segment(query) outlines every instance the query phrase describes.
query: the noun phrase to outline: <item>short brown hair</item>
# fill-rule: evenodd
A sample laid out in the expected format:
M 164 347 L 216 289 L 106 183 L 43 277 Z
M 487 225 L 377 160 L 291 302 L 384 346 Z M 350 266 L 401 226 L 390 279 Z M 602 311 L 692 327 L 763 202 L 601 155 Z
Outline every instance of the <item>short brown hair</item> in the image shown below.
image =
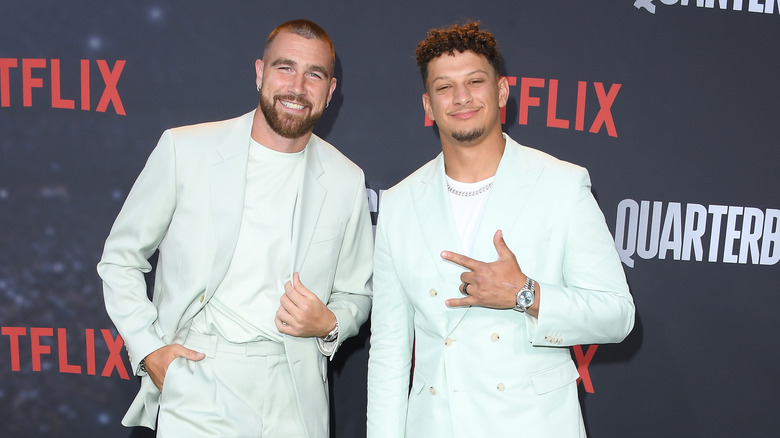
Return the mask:
M 335 65 L 335 50 L 332 41 L 324 29 L 312 21 L 304 19 L 297 19 L 283 23 L 275 28 L 268 37 L 265 46 L 267 50 L 277 35 L 281 32 L 289 32 L 307 39 L 317 39 L 326 42 L 330 48 L 332 65 L 331 66 L 331 76 Z
M 479 21 L 472 21 L 461 26 L 456 24 L 447 28 L 433 29 L 429 30 L 425 39 L 418 44 L 416 51 L 416 58 L 425 86 L 427 81 L 429 61 L 445 54 L 453 55 L 456 50 L 460 53 L 468 51 L 484 56 L 494 69 L 497 75 L 500 75 L 501 65 L 501 60 L 495 37 L 489 31 L 479 30 Z

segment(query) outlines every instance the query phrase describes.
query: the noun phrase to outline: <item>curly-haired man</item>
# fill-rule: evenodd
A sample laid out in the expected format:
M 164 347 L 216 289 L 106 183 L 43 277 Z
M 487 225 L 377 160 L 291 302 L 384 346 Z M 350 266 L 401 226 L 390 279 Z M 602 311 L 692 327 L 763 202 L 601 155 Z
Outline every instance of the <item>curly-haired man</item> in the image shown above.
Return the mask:
M 621 342 L 633 328 L 635 310 L 622 267 L 604 218 L 590 191 L 588 171 L 517 143 L 501 131 L 500 112 L 508 100 L 508 81 L 500 75 L 500 57 L 494 36 L 473 23 L 430 31 L 416 49 L 425 89 L 422 100 L 426 114 L 437 124 L 443 152 L 383 195 L 376 237 L 374 268 L 374 303 L 369 364 L 368 437 L 585 437 L 576 387 L 577 372 L 567 345 Z

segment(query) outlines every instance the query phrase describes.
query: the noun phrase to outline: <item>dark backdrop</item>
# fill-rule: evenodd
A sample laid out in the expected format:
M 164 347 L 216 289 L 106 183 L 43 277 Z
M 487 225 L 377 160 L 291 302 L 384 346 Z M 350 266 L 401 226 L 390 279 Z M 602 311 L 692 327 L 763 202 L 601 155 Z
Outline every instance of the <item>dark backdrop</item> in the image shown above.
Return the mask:
M 375 211 L 377 195 L 440 152 L 435 129 L 426 125 L 420 99 L 423 90 L 412 52 L 427 29 L 476 18 L 497 35 L 512 86 L 505 128 L 516 140 L 589 168 L 596 195 L 621 252 L 638 313 L 634 331 L 622 345 L 573 348 L 583 378 L 580 387 L 588 432 L 595 438 L 776 436 L 780 381 L 773 370 L 779 355 L 773 333 L 777 330 L 778 288 L 778 127 L 780 4 L 771 0 L 482 1 L 294 2 L 171 0 L 121 2 L 4 0 L 0 4 L 0 409 L 1 437 L 117 437 L 150 435 L 118 425 L 138 386 L 116 333 L 103 308 L 101 286 L 95 270 L 106 235 L 130 187 L 164 128 L 237 116 L 256 106 L 253 65 L 271 28 L 287 19 L 310 18 L 325 27 L 336 45 L 338 86 L 335 98 L 316 130 L 364 169 Z M 332 364 L 334 437 L 364 437 L 368 327 L 360 335 L 346 344 Z

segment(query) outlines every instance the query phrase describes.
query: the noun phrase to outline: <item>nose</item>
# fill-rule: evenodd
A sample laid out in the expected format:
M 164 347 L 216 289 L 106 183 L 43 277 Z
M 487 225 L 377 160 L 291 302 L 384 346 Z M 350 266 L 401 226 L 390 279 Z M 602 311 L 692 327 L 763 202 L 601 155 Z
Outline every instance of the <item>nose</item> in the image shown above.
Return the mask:
M 305 92 L 305 78 L 303 74 L 296 73 L 291 79 L 287 89 L 292 93 L 296 95 L 303 95 Z
M 461 86 L 456 86 L 454 90 L 453 100 L 456 105 L 466 105 L 472 101 L 472 96 L 470 92 L 467 87 Z

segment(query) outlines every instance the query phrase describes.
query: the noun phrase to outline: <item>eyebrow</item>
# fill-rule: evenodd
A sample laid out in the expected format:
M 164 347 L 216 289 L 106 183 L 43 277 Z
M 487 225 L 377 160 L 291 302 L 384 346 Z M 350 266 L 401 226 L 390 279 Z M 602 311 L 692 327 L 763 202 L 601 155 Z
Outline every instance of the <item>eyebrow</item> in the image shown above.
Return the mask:
M 484 74 L 489 75 L 488 71 L 483 69 L 478 69 L 465 74 L 465 76 L 471 76 L 475 74 L 483 73 Z M 449 76 L 444 75 L 442 76 L 438 76 L 432 79 L 431 82 L 433 82 L 440 79 L 448 79 L 451 77 Z
M 472 76 L 476 74 L 484 74 L 488 76 L 490 75 L 488 71 L 483 69 L 477 69 L 466 74 L 467 77 Z M 448 80 L 452 77 L 448 76 L 437 76 L 437 77 L 430 79 L 430 84 L 432 85 L 438 80 Z
M 316 71 L 320 73 L 329 79 L 331 76 L 330 72 L 325 68 L 319 65 L 315 65 L 307 64 L 306 66 L 308 70 Z M 290 59 L 284 58 L 280 58 L 273 61 L 271 65 L 273 66 L 284 65 L 292 66 L 296 66 L 299 64 L 295 61 Z

